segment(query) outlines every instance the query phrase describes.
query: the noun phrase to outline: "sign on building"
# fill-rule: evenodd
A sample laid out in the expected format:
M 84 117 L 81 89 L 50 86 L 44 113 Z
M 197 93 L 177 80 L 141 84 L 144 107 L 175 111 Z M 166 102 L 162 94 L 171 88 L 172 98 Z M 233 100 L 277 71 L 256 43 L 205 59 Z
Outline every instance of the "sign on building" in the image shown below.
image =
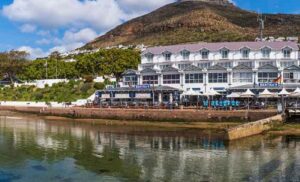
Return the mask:
M 151 98 L 151 94 L 149 93 L 137 93 L 135 98 L 142 99 L 150 99 Z
M 281 86 L 277 83 L 259 83 L 259 87 L 271 87 L 275 88 Z

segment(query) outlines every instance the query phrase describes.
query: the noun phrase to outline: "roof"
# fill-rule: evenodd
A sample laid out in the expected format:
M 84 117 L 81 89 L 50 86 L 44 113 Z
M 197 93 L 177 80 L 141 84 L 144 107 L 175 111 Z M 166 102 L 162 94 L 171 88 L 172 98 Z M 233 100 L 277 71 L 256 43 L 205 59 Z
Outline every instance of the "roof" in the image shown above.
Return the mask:
M 199 71 L 197 72 L 202 71 L 202 69 L 194 65 L 190 65 L 190 66 L 184 69 L 183 71 L 188 72 Z
M 147 69 L 143 69 L 140 73 L 144 74 L 145 73 L 151 73 L 156 74 L 157 72 L 158 71 L 152 68 L 145 68 Z
M 218 64 L 215 65 L 210 67 L 206 70 L 228 70 L 226 68 Z
M 136 75 L 137 74 L 137 70 L 129 69 L 127 71 L 126 69 L 122 75 Z
M 258 70 L 278 70 L 278 68 L 277 67 L 270 64 L 265 64 L 267 65 L 264 65 L 258 68 Z
M 132 91 L 139 92 L 146 92 L 153 91 L 153 88 L 150 84 L 149 87 L 143 87 L 139 88 L 135 87 L 124 87 L 110 88 L 102 90 L 97 91 L 99 92 L 105 93 L 116 92 L 134 92 Z M 156 91 L 179 91 L 181 90 L 168 86 L 155 86 L 154 89 Z
M 240 65 L 233 67 L 232 70 L 236 71 L 240 70 L 238 71 L 243 70 L 251 70 L 253 69 L 243 64 L 240 64 Z
M 166 51 L 168 52 L 175 53 L 179 53 L 184 50 L 186 50 L 192 52 L 197 52 L 206 49 L 210 51 L 215 52 L 225 48 L 231 51 L 236 51 L 245 48 L 247 48 L 251 50 L 259 50 L 263 48 L 268 47 L 273 50 L 281 50 L 287 47 L 288 47 L 294 50 L 299 50 L 299 48 L 296 42 L 287 41 L 283 41 L 281 42 L 231 42 L 209 43 L 202 43 L 184 44 L 165 46 L 150 47 L 143 51 L 143 55 L 148 53 L 157 54 L 161 54 Z
M 167 67 L 163 69 L 162 72 L 162 73 L 171 72 L 178 72 L 179 70 L 173 67 Z
M 295 65 L 291 65 L 293 66 L 290 66 L 284 69 L 284 71 L 292 71 L 290 70 L 299 71 L 300 69 L 300 67 Z

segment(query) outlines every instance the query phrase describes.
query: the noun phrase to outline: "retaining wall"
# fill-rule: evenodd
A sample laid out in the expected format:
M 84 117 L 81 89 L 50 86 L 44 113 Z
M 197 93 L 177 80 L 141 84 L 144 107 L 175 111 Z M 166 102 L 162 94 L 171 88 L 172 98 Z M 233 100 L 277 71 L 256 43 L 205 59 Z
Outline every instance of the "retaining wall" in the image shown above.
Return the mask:
M 89 118 L 106 119 L 129 120 L 152 121 L 167 121 L 190 122 L 243 122 L 256 121 L 265 118 L 271 117 L 276 115 L 276 111 L 266 111 L 262 110 L 254 111 L 249 111 L 248 115 L 246 111 L 226 111 L 204 110 L 168 110 L 126 109 L 102 109 L 80 108 L 53 108 L 31 107 L 24 107 L 0 106 L 0 110 L 5 110 L 23 112 L 33 113 L 45 115 L 56 116 L 61 116 L 77 118 Z
M 230 140 L 234 140 L 242 138 L 260 134 L 264 132 L 265 131 L 269 130 L 273 127 L 275 126 L 283 123 L 283 119 L 282 115 L 277 115 L 272 117 L 271 117 L 254 122 L 249 123 L 238 126 L 227 130 L 227 139 Z

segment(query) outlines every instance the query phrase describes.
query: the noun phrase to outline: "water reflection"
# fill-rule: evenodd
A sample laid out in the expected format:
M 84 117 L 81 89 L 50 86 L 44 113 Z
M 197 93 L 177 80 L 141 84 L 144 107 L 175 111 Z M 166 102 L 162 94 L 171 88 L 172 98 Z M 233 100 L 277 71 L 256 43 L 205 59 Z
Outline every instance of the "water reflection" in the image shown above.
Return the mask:
M 32 179 L 47 181 L 300 181 L 300 175 L 296 172 L 300 170 L 300 139 L 296 137 L 267 137 L 259 136 L 228 143 L 222 140 L 223 133 L 218 131 L 207 131 L 175 129 L 166 131 L 158 128 L 149 128 L 143 129 L 138 127 L 116 126 L 103 126 L 91 124 L 53 121 L 47 121 L 29 118 L 19 118 L 1 117 L 0 122 L 0 181 L 32 181 Z

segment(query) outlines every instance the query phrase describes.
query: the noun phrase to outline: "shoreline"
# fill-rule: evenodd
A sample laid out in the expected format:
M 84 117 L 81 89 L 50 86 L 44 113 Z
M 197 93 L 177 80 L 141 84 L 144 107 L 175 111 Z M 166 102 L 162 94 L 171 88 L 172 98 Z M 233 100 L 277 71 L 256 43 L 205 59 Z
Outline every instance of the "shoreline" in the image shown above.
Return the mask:
M 236 122 L 177 122 L 155 121 L 145 121 L 127 120 L 103 119 L 81 118 L 73 118 L 61 116 L 42 115 L 31 113 L 25 112 L 4 110 L 0 110 L 0 116 L 16 117 L 16 118 L 20 117 L 37 119 L 37 118 L 55 122 L 56 121 L 74 122 L 78 123 L 87 124 L 91 124 L 107 126 L 126 127 L 135 127 L 144 128 L 148 130 L 153 130 L 151 129 L 160 130 L 169 130 L 176 129 L 182 130 L 189 129 L 202 131 L 205 130 L 213 130 L 221 132 L 225 132 L 228 129 L 238 126 L 244 123 Z M 262 133 L 263 135 L 286 136 L 300 136 L 300 123 L 287 123 L 280 126 L 278 126 L 270 130 L 266 131 Z
M 225 110 L 194 110 L 190 109 L 182 110 L 171 110 L 149 109 L 125 109 L 83 108 L 55 108 L 33 107 L 26 107 L 0 106 L 0 111 L 12 111 L 24 113 L 29 113 L 47 116 L 61 116 L 70 118 L 75 119 L 97 119 L 120 120 L 138 121 L 161 122 L 170 122 L 174 123 L 176 122 L 180 123 L 191 122 L 191 123 L 198 122 L 216 123 L 220 122 L 237 123 L 245 123 L 259 120 L 271 117 L 277 115 L 277 110 L 231 110 L 233 111 Z

